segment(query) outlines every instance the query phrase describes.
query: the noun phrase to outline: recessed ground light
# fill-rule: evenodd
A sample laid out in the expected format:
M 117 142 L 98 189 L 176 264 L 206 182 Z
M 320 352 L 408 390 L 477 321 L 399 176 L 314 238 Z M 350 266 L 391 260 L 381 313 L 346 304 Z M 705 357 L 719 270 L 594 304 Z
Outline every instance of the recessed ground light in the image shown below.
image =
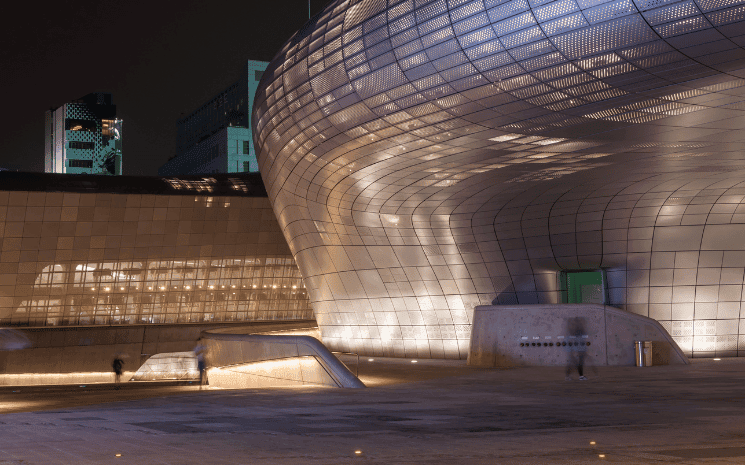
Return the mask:
M 603 454 L 599 454 L 599 458 L 605 458 L 605 455 Z
M 716 361 L 720 361 L 722 359 L 718 358 L 715 358 L 712 360 Z
M 375 359 L 371 358 L 367 360 L 370 362 L 375 361 L 373 360 Z
M 597 443 L 594 441 L 590 441 L 590 445 L 594 445 Z
M 412 360 L 411 363 L 417 363 L 417 360 Z
M 123 455 L 121 453 L 117 453 L 116 455 L 115 453 L 115 457 L 120 457 Z
M 362 451 L 360 450 L 355 450 L 355 454 L 357 455 L 361 455 L 362 453 Z

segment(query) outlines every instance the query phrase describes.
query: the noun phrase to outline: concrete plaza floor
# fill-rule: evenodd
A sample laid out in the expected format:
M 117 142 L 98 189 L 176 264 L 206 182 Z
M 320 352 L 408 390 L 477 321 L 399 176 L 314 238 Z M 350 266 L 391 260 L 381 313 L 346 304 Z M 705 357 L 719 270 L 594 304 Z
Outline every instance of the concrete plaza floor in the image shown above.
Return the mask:
M 459 362 L 362 358 L 359 365 L 360 378 L 370 386 L 366 389 L 348 390 L 315 387 L 253 390 L 201 390 L 186 383 L 129 383 L 116 390 L 115 385 L 0 387 L 0 464 L 97 463 L 130 464 L 438 464 L 719 463 L 745 463 L 745 363 L 739 359 L 698 361 L 689 366 L 631 367 L 602 367 L 588 370 L 589 381 L 565 381 L 563 368 L 473 369 Z

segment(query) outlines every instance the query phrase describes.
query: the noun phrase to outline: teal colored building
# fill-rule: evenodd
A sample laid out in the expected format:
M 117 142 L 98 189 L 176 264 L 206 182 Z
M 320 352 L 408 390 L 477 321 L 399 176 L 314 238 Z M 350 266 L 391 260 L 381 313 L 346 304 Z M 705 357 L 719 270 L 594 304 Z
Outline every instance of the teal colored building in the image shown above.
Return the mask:
M 176 154 L 165 164 L 159 168 L 158 174 L 162 176 L 193 174 L 250 172 L 258 172 L 258 165 L 251 132 L 251 113 L 255 93 L 262 75 L 268 63 L 248 59 L 240 80 L 211 99 L 195 111 L 177 122 L 177 143 Z
M 45 172 L 52 173 L 109 175 L 122 175 L 122 120 L 116 117 L 116 107 L 112 102 L 112 96 L 108 93 L 92 93 L 78 99 L 47 111 L 45 115 Z

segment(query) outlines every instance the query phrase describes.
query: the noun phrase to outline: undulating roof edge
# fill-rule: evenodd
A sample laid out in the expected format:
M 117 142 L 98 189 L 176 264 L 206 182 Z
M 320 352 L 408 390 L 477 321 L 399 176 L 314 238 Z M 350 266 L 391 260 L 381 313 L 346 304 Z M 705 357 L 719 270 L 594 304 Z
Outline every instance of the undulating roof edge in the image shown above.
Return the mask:
M 267 193 L 259 173 L 239 173 L 169 176 L 112 176 L 0 171 L 0 191 L 28 191 L 94 193 L 169 195 L 235 196 L 246 197 L 267 197 Z

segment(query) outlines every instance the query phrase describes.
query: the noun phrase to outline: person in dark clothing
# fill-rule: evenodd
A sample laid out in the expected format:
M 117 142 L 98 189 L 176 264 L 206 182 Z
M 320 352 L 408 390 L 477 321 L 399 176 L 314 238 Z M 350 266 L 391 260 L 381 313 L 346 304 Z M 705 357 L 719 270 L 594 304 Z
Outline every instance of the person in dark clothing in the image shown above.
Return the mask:
M 124 362 L 121 357 L 120 355 L 117 355 L 114 360 L 112 364 L 112 366 L 115 376 L 115 380 L 116 384 L 121 382 L 122 371 Z

